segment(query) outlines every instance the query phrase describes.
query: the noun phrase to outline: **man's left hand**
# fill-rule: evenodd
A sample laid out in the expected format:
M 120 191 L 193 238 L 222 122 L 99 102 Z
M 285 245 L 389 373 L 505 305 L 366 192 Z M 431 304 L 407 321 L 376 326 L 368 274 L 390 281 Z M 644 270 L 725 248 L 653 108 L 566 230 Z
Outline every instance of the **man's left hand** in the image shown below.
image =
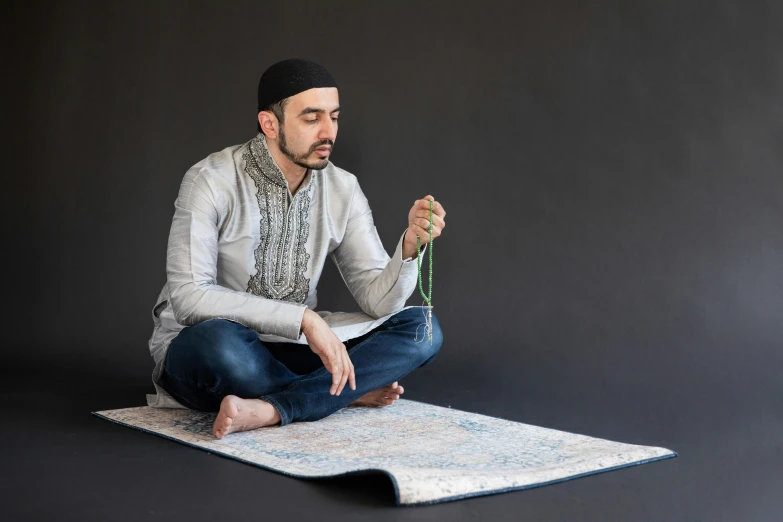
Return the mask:
M 427 195 L 422 199 L 416 200 L 409 212 L 408 217 L 409 224 L 404 239 L 404 252 L 405 258 L 412 257 L 419 254 L 416 252 L 417 238 L 418 235 L 420 246 L 428 243 L 433 239 L 440 236 L 445 226 L 445 220 L 446 212 L 442 205 L 436 201 L 431 195 Z M 432 238 L 429 233 L 430 201 L 433 200 L 432 219 Z

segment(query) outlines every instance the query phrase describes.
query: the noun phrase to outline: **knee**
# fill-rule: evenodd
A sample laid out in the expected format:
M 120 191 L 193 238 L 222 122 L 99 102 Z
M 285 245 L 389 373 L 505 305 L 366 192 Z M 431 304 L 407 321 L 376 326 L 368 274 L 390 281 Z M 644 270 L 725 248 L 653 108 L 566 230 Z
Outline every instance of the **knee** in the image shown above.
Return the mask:
M 432 314 L 432 337 L 431 341 L 425 329 L 426 319 L 426 309 L 423 314 L 421 308 L 411 308 L 402 312 L 397 315 L 397 325 L 417 340 L 410 345 L 415 352 L 417 357 L 422 360 L 421 365 L 428 364 L 435 358 L 441 347 L 444 339 L 443 334 L 438 318 L 434 312 Z
M 250 355 L 249 344 L 258 338 L 254 331 L 238 323 L 223 319 L 211 319 L 184 329 L 171 345 L 180 347 L 173 356 L 189 368 L 198 369 L 199 373 L 205 371 L 209 374 L 234 381 L 241 381 L 256 375 L 255 360 Z
M 211 319 L 183 329 L 173 342 L 186 347 L 188 352 L 207 355 L 213 352 L 223 352 L 220 347 L 235 344 L 244 340 L 249 329 L 238 323 L 224 319 Z
M 443 333 L 440 325 L 435 313 L 432 313 L 432 328 L 431 332 L 432 336 L 432 340 L 430 344 L 429 338 L 425 338 L 425 345 L 427 349 L 425 352 L 426 357 L 423 365 L 429 364 L 437 355 L 443 343 Z

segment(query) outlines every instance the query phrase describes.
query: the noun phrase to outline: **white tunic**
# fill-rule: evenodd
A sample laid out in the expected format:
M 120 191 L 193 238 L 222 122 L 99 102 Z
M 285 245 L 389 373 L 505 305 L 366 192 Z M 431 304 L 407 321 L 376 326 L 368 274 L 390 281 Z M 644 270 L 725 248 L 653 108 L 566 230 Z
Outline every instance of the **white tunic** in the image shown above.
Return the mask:
M 185 408 L 159 385 L 168 346 L 182 328 L 213 318 L 226 318 L 256 330 L 261 341 L 307 343 L 305 336 L 299 334 L 305 308 L 316 309 L 317 285 L 327 257 L 332 259 L 363 313 L 317 311 L 342 342 L 363 335 L 406 307 L 405 303 L 417 286 L 417 259 L 402 257 L 403 231 L 391 259 L 382 245 L 367 201 L 356 176 L 330 163 L 322 170 L 309 170 L 295 195 L 291 194 L 286 179 L 269 152 L 263 133 L 251 140 L 210 155 L 186 171 L 178 193 L 167 248 L 167 280 L 152 310 L 154 328 L 148 345 L 155 363 L 152 378 L 157 394 L 147 394 L 148 406 Z M 427 250 L 423 245 L 419 257 Z

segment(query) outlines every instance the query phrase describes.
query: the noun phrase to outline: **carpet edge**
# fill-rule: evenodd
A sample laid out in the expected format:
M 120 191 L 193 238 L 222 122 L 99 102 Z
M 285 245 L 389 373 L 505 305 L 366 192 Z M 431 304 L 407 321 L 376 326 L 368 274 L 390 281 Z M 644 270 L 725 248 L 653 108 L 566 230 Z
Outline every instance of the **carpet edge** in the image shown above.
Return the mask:
M 118 425 L 128 427 L 136 430 L 154 435 L 210 454 L 251 465 L 255 467 L 283 475 L 299 479 L 310 480 L 314 480 L 336 478 L 356 474 L 370 472 L 378 472 L 385 475 L 390 478 L 394 489 L 396 506 L 401 506 L 400 495 L 400 489 L 396 478 L 391 471 L 381 468 L 365 468 L 358 470 L 353 470 L 332 475 L 311 476 L 292 473 L 266 466 L 261 464 L 228 454 L 212 451 L 204 447 L 196 445 L 168 435 L 116 420 L 96 412 L 90 412 L 90 414 Z

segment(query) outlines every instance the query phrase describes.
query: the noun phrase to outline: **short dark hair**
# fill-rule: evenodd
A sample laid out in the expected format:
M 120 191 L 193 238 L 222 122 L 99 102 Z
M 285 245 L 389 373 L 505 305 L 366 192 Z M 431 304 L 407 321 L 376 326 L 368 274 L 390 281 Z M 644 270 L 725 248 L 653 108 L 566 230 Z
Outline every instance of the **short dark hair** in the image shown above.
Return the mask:
M 281 126 L 284 122 L 284 109 L 288 102 L 289 98 L 285 98 L 277 102 L 270 104 L 263 108 L 260 108 L 258 112 L 265 111 L 269 111 L 273 113 L 277 118 Z M 259 133 L 263 133 L 262 129 L 259 122 L 257 122 L 257 128 Z

